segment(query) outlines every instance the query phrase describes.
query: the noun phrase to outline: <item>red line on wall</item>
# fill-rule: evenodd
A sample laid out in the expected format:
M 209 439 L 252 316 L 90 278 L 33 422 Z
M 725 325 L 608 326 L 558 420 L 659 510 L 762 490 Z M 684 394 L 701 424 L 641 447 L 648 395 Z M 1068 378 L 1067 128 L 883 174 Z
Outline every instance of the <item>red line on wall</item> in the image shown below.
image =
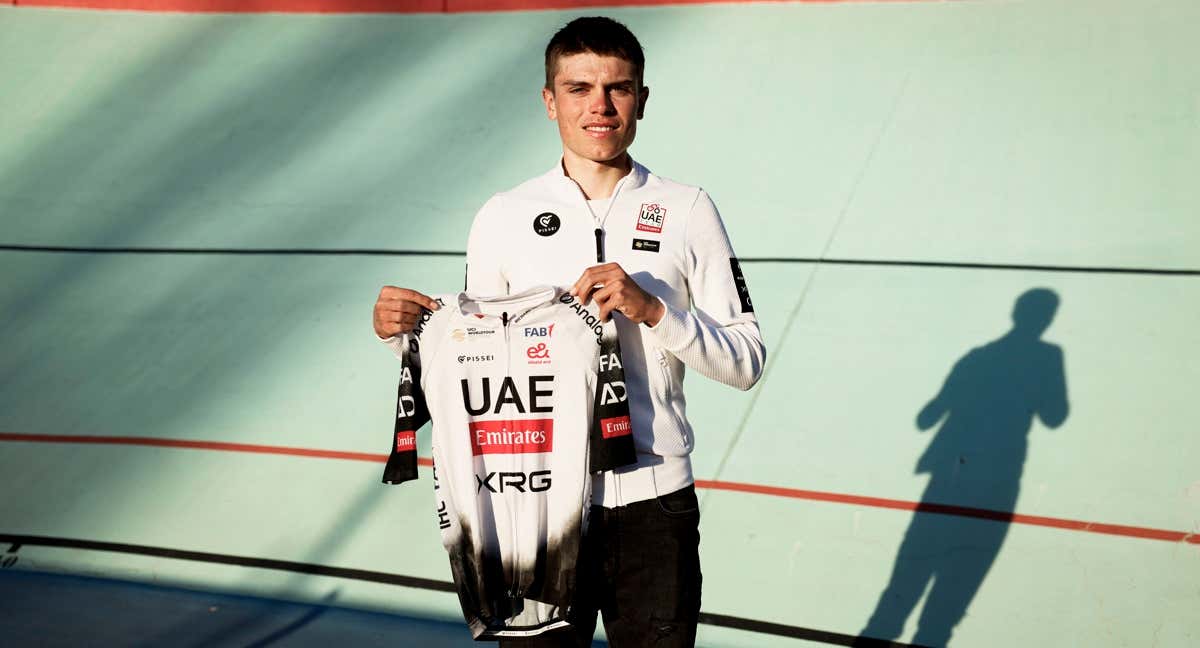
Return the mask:
M 695 480 L 698 488 L 783 497 L 788 498 L 957 516 L 1076 531 L 1164 541 L 1200 544 L 1200 534 L 1179 531 L 1028 515 L 988 509 L 924 502 L 919 502 L 746 483 L 714 480 Z M 268 445 L 145 437 L 0 433 L 0 441 L 19 442 L 125 445 L 284 455 L 385 463 L 388 455 L 380 454 Z M 417 463 L 427 467 L 432 465 L 432 459 L 421 457 Z
M 12 0 L 13 6 L 75 8 L 105 10 L 128 10 L 158 12 L 210 13 L 393 13 L 397 14 L 486 12 L 593 8 L 598 10 L 617 7 L 708 4 L 738 4 L 763 0 Z M 770 0 L 776 2 L 832 4 L 874 2 L 879 3 L 947 1 L 952 0 Z
M 376 462 L 386 462 L 387 455 L 281 446 L 275 446 L 225 442 L 142 437 L 74 435 L 29 434 L 0 433 L 0 441 L 17 441 L 55 443 L 150 446 L 156 447 L 198 449 L 298 456 Z

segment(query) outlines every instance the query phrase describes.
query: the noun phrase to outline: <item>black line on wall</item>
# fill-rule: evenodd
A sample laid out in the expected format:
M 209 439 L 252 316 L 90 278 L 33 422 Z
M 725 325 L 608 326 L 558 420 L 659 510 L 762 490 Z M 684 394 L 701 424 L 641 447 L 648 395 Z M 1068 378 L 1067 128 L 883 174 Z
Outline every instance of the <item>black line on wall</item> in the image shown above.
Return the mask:
M 176 255 L 303 256 L 403 256 L 426 257 L 465 257 L 465 252 L 441 250 L 407 250 L 360 248 L 329 249 L 311 248 L 197 248 L 175 247 L 95 247 L 19 245 L 5 244 L 0 246 L 0 251 L 52 253 Z M 792 257 L 738 257 L 741 263 L 806 263 L 830 265 L 848 265 L 1003 270 L 1083 273 L 1179 276 L 1200 276 L 1200 269 L 1178 269 L 1135 267 L 984 263 L 937 261 Z
M 0 251 L 12 251 L 54 253 L 170 255 L 220 255 L 265 256 L 273 255 L 288 256 L 416 256 L 465 257 L 465 252 L 455 251 L 378 249 L 364 248 L 331 249 L 311 248 L 200 248 L 178 247 L 107 247 L 18 245 L 2 244 Z

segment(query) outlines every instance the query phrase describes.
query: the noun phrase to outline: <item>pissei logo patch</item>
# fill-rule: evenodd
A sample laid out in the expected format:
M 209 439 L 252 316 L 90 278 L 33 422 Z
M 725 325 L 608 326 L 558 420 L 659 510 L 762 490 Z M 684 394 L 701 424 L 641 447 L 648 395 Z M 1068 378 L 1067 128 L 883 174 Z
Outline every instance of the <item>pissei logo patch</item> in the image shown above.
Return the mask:
M 549 212 L 544 212 L 535 217 L 533 224 L 534 231 L 539 235 L 544 237 L 548 237 L 558 232 L 561 227 L 561 222 L 559 218 L 556 214 Z

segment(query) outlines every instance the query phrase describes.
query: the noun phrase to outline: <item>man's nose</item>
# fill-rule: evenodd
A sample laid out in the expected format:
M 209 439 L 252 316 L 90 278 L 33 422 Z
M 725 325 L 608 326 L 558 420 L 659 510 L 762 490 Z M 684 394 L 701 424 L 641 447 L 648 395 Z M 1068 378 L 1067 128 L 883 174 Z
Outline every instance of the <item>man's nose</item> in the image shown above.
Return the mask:
M 589 107 L 590 113 L 595 114 L 610 115 L 615 113 L 615 107 L 607 92 L 601 90 L 592 94 Z

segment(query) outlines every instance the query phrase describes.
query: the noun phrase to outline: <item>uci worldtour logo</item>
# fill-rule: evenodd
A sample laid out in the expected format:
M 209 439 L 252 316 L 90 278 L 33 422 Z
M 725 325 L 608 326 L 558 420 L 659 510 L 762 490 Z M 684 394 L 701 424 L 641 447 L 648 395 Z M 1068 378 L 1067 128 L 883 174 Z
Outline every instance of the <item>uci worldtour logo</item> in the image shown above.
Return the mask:
M 558 232 L 561 227 L 561 222 L 559 218 L 556 214 L 549 212 L 544 212 L 535 217 L 533 224 L 534 231 L 539 235 L 544 237 L 548 237 Z
M 451 332 L 451 338 L 457 342 L 462 342 L 482 339 L 486 336 L 495 335 L 496 331 L 491 329 L 487 329 L 475 327 L 468 327 L 465 329 L 453 329 Z

